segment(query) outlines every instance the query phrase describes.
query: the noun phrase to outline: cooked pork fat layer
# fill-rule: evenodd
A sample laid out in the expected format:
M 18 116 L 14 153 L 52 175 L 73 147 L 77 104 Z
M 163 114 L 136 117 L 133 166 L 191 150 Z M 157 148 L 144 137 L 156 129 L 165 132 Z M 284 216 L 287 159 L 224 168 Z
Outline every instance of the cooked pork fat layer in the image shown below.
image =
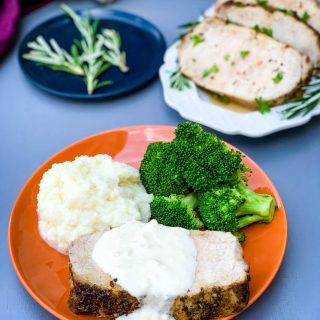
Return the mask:
M 226 4 L 219 7 L 216 14 L 221 19 L 230 21 L 230 22 L 259 30 L 266 33 L 270 36 L 279 41 L 288 44 L 302 53 L 310 57 L 314 66 L 319 66 L 320 62 L 320 43 L 318 34 L 306 24 L 295 17 L 290 16 L 280 11 L 275 11 L 271 12 L 261 6 L 241 6 L 234 4 Z
M 227 23 L 217 18 L 206 18 L 190 33 L 185 36 L 181 42 L 178 52 L 180 67 L 183 73 L 201 87 L 224 96 L 228 96 L 233 100 L 253 107 L 257 106 L 256 99 L 267 101 L 272 105 L 280 104 L 293 95 L 306 80 L 312 75 L 312 64 L 309 57 L 302 55 L 296 50 L 264 34 L 249 28 Z
M 267 0 L 263 5 L 264 7 L 269 8 L 273 10 L 281 10 L 285 12 L 289 15 L 295 15 L 298 17 L 320 34 L 320 0 Z M 216 4 L 216 8 L 218 8 L 225 3 L 230 3 L 230 2 L 247 5 L 257 5 L 258 1 L 256 0 L 217 0 Z
M 209 231 L 191 231 L 190 236 L 194 241 L 197 251 L 195 280 L 192 286 L 184 295 L 176 298 L 171 309 L 172 316 L 176 319 L 187 320 L 187 319 L 202 320 L 220 316 L 226 316 L 240 311 L 247 305 L 249 294 L 248 282 L 249 284 L 248 266 L 242 255 L 242 249 L 236 237 L 229 233 Z M 101 236 L 101 232 L 89 236 L 85 236 L 74 242 L 69 252 L 70 264 L 70 293 L 69 304 L 72 311 L 78 314 L 83 314 L 101 316 L 108 316 L 113 319 L 125 314 L 129 314 L 143 305 L 143 299 L 131 295 L 117 284 L 117 280 L 106 274 L 94 263 L 91 257 L 94 246 Z

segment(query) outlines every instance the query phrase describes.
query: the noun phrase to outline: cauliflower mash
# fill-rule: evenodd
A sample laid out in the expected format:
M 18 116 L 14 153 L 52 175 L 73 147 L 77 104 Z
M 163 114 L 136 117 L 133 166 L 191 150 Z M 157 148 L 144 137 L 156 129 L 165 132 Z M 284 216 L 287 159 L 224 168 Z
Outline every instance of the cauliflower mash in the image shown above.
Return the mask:
M 84 235 L 122 225 L 129 221 L 136 220 L 147 222 L 150 217 L 150 203 L 153 199 L 152 195 L 147 194 L 140 180 L 139 171 L 131 166 L 114 161 L 107 155 L 97 155 L 93 157 L 85 156 L 78 157 L 74 160 L 52 165 L 54 166 L 44 174 L 40 183 L 40 189 L 37 197 L 38 203 L 39 231 L 42 237 L 48 244 L 66 255 L 71 242 Z

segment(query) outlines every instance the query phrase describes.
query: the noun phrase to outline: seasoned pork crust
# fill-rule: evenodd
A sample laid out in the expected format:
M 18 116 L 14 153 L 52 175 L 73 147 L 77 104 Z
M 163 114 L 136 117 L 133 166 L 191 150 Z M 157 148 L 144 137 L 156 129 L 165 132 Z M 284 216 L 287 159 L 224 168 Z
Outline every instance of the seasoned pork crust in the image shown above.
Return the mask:
M 190 235 L 194 241 L 197 251 L 197 264 L 194 283 L 185 295 L 177 297 L 174 301 L 170 313 L 176 320 L 203 320 L 219 316 L 227 316 L 241 311 L 247 305 L 249 294 L 249 285 L 248 264 L 244 261 L 242 249 L 236 237 L 229 233 L 214 231 L 191 231 Z M 120 316 L 129 314 L 143 305 L 143 299 L 131 295 L 118 284 L 116 279 L 105 273 L 93 262 L 91 255 L 95 244 L 101 236 L 101 232 L 83 237 L 74 242 L 70 249 L 69 255 L 70 263 L 70 287 L 69 306 L 72 311 L 77 314 L 100 316 L 106 316 L 113 320 Z

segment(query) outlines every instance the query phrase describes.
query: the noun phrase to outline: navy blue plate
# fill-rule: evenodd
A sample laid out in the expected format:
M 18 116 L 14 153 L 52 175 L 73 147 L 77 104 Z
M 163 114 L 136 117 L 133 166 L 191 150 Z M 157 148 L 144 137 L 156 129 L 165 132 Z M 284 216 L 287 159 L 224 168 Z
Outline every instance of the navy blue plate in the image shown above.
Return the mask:
M 50 93 L 69 98 L 84 99 L 98 99 L 118 96 L 137 89 L 157 75 L 158 70 L 163 61 L 163 56 L 166 46 L 164 39 L 161 33 L 154 25 L 142 18 L 132 14 L 114 10 L 102 9 L 96 9 L 77 11 L 82 15 L 90 13 L 91 17 L 100 20 L 100 28 L 109 28 L 117 30 L 120 34 L 122 39 L 122 48 L 126 53 L 129 70 L 127 73 L 123 73 L 115 67 L 110 68 L 107 72 L 100 77 L 100 81 L 109 80 L 113 81 L 112 85 L 99 88 L 91 95 L 86 94 L 86 86 L 81 77 L 57 71 L 50 70 L 35 63 L 22 58 L 22 54 L 29 51 L 27 43 L 34 40 L 38 35 L 42 35 L 47 41 L 51 38 L 56 39 L 60 46 L 69 51 L 74 38 L 79 39 L 80 35 L 70 19 L 64 15 L 57 16 L 39 25 L 26 35 L 20 45 L 19 52 L 19 62 L 22 69 L 29 79 L 38 87 Z

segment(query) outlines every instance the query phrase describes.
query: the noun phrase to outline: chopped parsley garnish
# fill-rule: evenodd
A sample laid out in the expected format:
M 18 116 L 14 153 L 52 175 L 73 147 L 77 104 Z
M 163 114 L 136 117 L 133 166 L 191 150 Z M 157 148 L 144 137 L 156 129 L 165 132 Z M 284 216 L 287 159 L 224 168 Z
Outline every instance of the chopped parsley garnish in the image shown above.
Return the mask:
M 257 103 L 259 110 L 259 112 L 263 114 L 266 113 L 270 112 L 271 108 L 271 106 L 269 102 L 263 100 L 262 97 L 258 97 L 260 98 L 256 98 L 255 101 Z
M 213 99 L 214 99 L 223 104 L 229 104 L 231 101 L 228 97 L 220 95 L 216 93 L 212 93 L 212 95 Z
M 256 3 L 259 5 L 264 5 L 268 3 L 268 0 L 256 0 Z
M 276 85 L 277 84 L 283 79 L 283 72 L 278 72 L 274 78 L 273 77 L 273 81 Z
M 193 46 L 195 46 L 199 44 L 200 43 L 204 42 L 205 40 L 204 36 L 200 34 L 196 34 L 192 36 L 190 37 L 192 38 L 190 38 L 192 42 Z
M 273 35 L 273 30 L 265 27 L 261 27 L 257 25 L 255 25 L 254 30 L 257 30 L 255 31 L 260 32 L 266 34 L 268 36 L 272 37 Z
M 248 50 L 244 50 L 246 51 L 242 51 L 240 52 L 240 56 L 243 60 L 244 59 L 250 54 L 250 51 Z
M 224 57 L 225 62 L 226 61 L 229 61 L 230 57 L 230 54 L 226 54 Z
M 285 13 L 290 16 L 294 17 L 296 14 L 296 12 L 292 10 L 286 10 Z
M 218 73 L 219 71 L 219 69 L 217 65 L 216 64 L 212 65 L 209 69 L 204 70 L 202 77 L 204 77 L 204 78 L 209 76 L 209 75 Z
M 191 86 L 187 78 L 185 78 L 183 74 L 181 72 L 180 68 L 177 69 L 173 71 L 167 71 L 170 75 L 169 74 L 170 82 L 170 87 L 177 90 L 181 91 L 185 88 L 190 89 L 191 87 Z
M 231 66 L 235 66 L 236 62 L 234 61 L 232 61 L 231 64 Z
M 310 18 L 311 17 L 308 12 L 305 11 L 302 18 L 304 21 L 308 21 Z

